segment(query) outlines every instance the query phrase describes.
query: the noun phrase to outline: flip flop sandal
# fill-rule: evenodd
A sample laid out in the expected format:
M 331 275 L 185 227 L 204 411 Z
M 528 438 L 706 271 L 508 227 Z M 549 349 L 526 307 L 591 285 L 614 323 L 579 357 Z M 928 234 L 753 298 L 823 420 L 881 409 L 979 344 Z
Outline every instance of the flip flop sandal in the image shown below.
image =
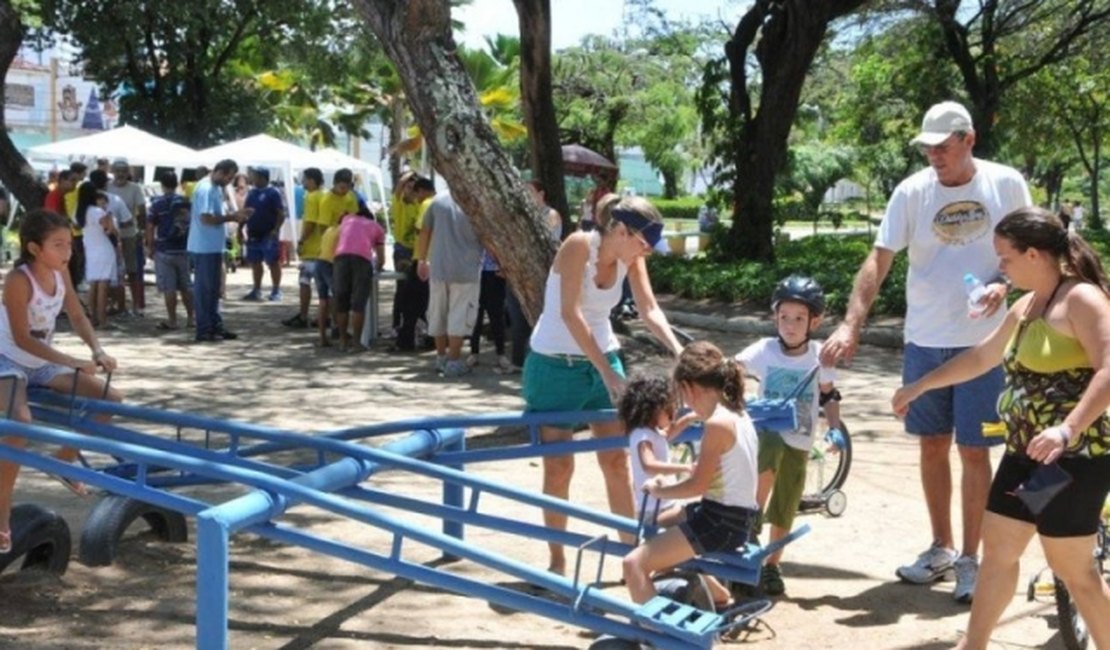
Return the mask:
M 3 532 L 0 532 L 0 555 L 9 553 L 12 549 L 12 545 L 11 530 Z
M 176 325 L 172 325 L 165 321 L 160 321 L 157 325 L 157 330 L 168 331 L 178 330 L 180 327 Z
M 87 497 L 91 494 L 88 488 L 85 484 L 66 477 L 51 474 L 49 476 L 60 483 L 76 495 L 82 497 Z

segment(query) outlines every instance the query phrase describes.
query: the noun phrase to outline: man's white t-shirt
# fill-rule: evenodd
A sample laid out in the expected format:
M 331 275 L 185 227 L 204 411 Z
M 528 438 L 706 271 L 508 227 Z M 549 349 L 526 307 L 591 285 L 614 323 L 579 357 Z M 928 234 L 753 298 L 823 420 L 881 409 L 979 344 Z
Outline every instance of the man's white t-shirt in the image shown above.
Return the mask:
M 969 272 L 985 283 L 998 276 L 998 262 L 993 246 L 993 228 L 1002 218 L 1013 210 L 1033 205 L 1027 185 L 1018 170 L 992 162 L 975 159 L 976 172 L 972 180 L 962 186 L 946 187 L 939 182 L 933 169 L 928 167 L 905 179 L 895 190 L 889 202 L 874 245 L 895 252 L 908 248 L 909 270 L 906 283 L 905 341 L 923 347 L 945 348 L 971 346 L 983 340 L 1004 318 L 1005 310 L 1000 310 L 990 318 L 970 319 L 963 277 Z
M 734 358 L 744 367 L 744 373 L 756 378 L 760 381 L 759 397 L 774 399 L 787 397 L 819 362 L 820 343 L 810 340 L 804 353 L 796 356 L 789 356 L 785 354 L 777 337 L 767 337 L 749 345 Z M 834 383 L 836 378 L 836 368 L 822 366 L 816 377 L 800 392 L 795 402 L 798 427 L 795 431 L 779 432 L 785 443 L 793 448 L 808 451 L 811 447 L 819 417 L 819 383 Z

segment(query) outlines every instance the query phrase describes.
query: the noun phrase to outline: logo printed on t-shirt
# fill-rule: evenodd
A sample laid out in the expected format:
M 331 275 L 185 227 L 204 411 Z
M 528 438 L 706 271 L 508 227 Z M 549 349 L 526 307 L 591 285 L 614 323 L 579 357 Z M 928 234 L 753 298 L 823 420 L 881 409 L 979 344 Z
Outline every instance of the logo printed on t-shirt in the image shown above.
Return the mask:
M 790 395 L 807 374 L 806 370 L 773 366 L 768 366 L 763 384 L 763 397 L 770 399 L 783 399 Z M 796 415 L 798 427 L 797 432 L 808 435 L 812 428 L 812 418 L 811 407 L 813 399 L 812 381 L 796 398 Z
M 965 245 L 979 239 L 988 233 L 990 219 L 988 211 L 984 205 L 976 201 L 958 201 L 946 205 L 939 210 L 933 219 L 933 231 L 941 242 L 948 245 Z

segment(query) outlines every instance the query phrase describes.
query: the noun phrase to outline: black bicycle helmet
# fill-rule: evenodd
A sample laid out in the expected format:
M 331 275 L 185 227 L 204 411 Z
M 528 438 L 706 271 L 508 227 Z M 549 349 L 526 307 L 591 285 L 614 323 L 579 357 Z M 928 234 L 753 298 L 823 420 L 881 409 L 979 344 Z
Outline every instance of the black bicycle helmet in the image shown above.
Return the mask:
M 811 278 L 797 275 L 791 275 L 779 283 L 772 294 L 771 307 L 774 311 L 783 300 L 790 300 L 800 302 L 809 308 L 811 316 L 821 316 L 825 309 L 825 296 L 823 290 L 819 284 Z

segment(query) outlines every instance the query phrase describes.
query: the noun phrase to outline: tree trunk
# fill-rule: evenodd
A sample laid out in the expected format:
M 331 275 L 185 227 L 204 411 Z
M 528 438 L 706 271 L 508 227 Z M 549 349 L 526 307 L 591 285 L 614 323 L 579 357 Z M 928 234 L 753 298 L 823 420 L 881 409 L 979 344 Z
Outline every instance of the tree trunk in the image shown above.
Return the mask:
M 480 239 L 497 257 L 529 320 L 534 322 L 542 307 L 543 286 L 556 249 L 543 223 L 542 214 L 529 197 L 522 182 L 479 107 L 476 92 L 456 53 L 450 22 L 450 10 L 448 0 L 359 0 L 356 5 L 396 66 L 410 106 L 422 130 L 436 170 L 445 177 L 459 206 L 468 214 Z
M 0 180 L 26 209 L 42 207 L 47 189 L 37 181 L 33 170 L 17 149 L 9 136 L 4 120 L 4 114 L 0 112 Z M 5 88 L 3 82 L 24 38 L 25 28 L 19 13 L 8 0 L 0 0 L 0 111 L 5 104 Z
M 856 9 L 865 0 L 757 0 L 754 6 L 742 17 L 725 49 L 731 78 L 730 117 L 735 145 L 735 167 L 733 221 L 725 249 L 740 259 L 773 261 L 773 201 L 776 177 L 785 164 L 788 137 L 796 115 L 801 90 L 814 57 L 824 39 L 831 21 Z M 760 94 L 758 109 L 754 114 L 748 84 L 749 50 L 754 47 L 759 68 Z
M 570 231 L 570 214 L 565 187 L 565 180 L 558 126 L 553 99 L 551 64 L 551 15 L 550 0 L 514 0 L 520 27 L 520 83 L 525 124 L 529 133 L 530 160 L 533 177 L 543 184 L 546 201 L 563 216 L 563 232 Z
M 674 199 L 678 197 L 678 189 L 677 174 L 672 171 L 662 171 L 664 190 L 664 199 Z
M 390 150 L 388 166 L 392 181 L 391 186 L 395 188 L 399 182 L 401 173 L 401 153 L 397 150 L 404 138 L 404 102 L 400 96 L 395 95 L 390 101 L 390 140 L 389 144 Z
M 1097 230 L 1102 230 L 1104 227 L 1104 223 L 1100 213 L 1099 182 L 1101 175 L 1101 143 L 1099 139 L 1095 139 L 1092 154 L 1092 168 L 1090 176 L 1090 190 L 1091 200 L 1087 222 L 1087 227 Z

